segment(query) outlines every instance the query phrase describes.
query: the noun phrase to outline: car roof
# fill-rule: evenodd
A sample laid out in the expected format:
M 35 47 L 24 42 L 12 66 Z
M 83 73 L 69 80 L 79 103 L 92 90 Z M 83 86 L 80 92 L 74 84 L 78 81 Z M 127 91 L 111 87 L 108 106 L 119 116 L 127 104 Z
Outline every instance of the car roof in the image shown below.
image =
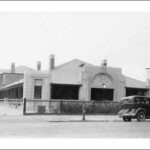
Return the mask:
M 150 97 L 137 95 L 131 95 L 133 96 L 128 96 L 121 99 L 121 100 L 135 98 L 133 97 L 138 97 L 149 98 L 150 100 Z

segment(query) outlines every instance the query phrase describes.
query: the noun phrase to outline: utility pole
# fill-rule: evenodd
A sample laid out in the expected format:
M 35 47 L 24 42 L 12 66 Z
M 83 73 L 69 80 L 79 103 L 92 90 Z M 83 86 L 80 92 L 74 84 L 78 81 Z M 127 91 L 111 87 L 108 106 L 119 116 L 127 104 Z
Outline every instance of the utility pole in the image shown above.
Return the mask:
M 85 112 L 86 114 L 85 104 L 83 104 L 82 111 L 82 120 L 85 121 Z

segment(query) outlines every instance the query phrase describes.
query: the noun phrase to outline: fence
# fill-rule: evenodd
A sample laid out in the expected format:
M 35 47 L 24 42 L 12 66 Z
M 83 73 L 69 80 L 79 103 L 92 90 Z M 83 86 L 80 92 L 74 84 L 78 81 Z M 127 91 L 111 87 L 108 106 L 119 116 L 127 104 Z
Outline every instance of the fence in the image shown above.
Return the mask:
M 86 114 L 101 114 L 99 113 L 106 114 L 115 114 L 119 111 L 121 106 L 119 102 L 105 101 L 101 102 L 95 101 L 88 101 L 70 100 L 28 100 L 24 99 L 24 104 L 23 113 L 24 115 L 31 114 L 81 114 L 83 110 L 83 105 L 85 108 Z

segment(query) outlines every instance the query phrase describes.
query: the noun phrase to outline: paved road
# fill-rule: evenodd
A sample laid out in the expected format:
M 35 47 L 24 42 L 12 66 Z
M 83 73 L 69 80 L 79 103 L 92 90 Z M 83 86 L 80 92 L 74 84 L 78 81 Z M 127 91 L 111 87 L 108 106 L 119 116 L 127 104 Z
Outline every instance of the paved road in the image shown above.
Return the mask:
M 82 117 L 78 115 L 74 116 L 62 116 L 58 115 L 58 116 L 54 115 L 50 116 L 23 116 L 19 115 L 21 116 L 0 116 L 0 138 L 21 138 L 19 137 L 26 138 L 26 137 L 33 138 L 150 138 L 150 119 L 145 122 L 137 122 L 136 120 L 131 122 L 124 122 L 116 116 L 104 116 L 100 115 L 94 116 L 86 116 L 86 122 L 82 122 L 81 119 Z

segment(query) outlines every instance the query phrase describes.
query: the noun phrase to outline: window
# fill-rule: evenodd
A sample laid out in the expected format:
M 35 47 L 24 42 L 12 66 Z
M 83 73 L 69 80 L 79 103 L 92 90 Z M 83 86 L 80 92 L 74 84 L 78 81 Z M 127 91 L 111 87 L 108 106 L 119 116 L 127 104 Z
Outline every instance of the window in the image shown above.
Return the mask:
M 136 97 L 135 99 L 135 103 L 140 104 L 149 104 L 149 98 L 145 97 Z
M 42 86 L 35 86 L 34 89 L 34 99 L 41 99 L 42 91 Z

